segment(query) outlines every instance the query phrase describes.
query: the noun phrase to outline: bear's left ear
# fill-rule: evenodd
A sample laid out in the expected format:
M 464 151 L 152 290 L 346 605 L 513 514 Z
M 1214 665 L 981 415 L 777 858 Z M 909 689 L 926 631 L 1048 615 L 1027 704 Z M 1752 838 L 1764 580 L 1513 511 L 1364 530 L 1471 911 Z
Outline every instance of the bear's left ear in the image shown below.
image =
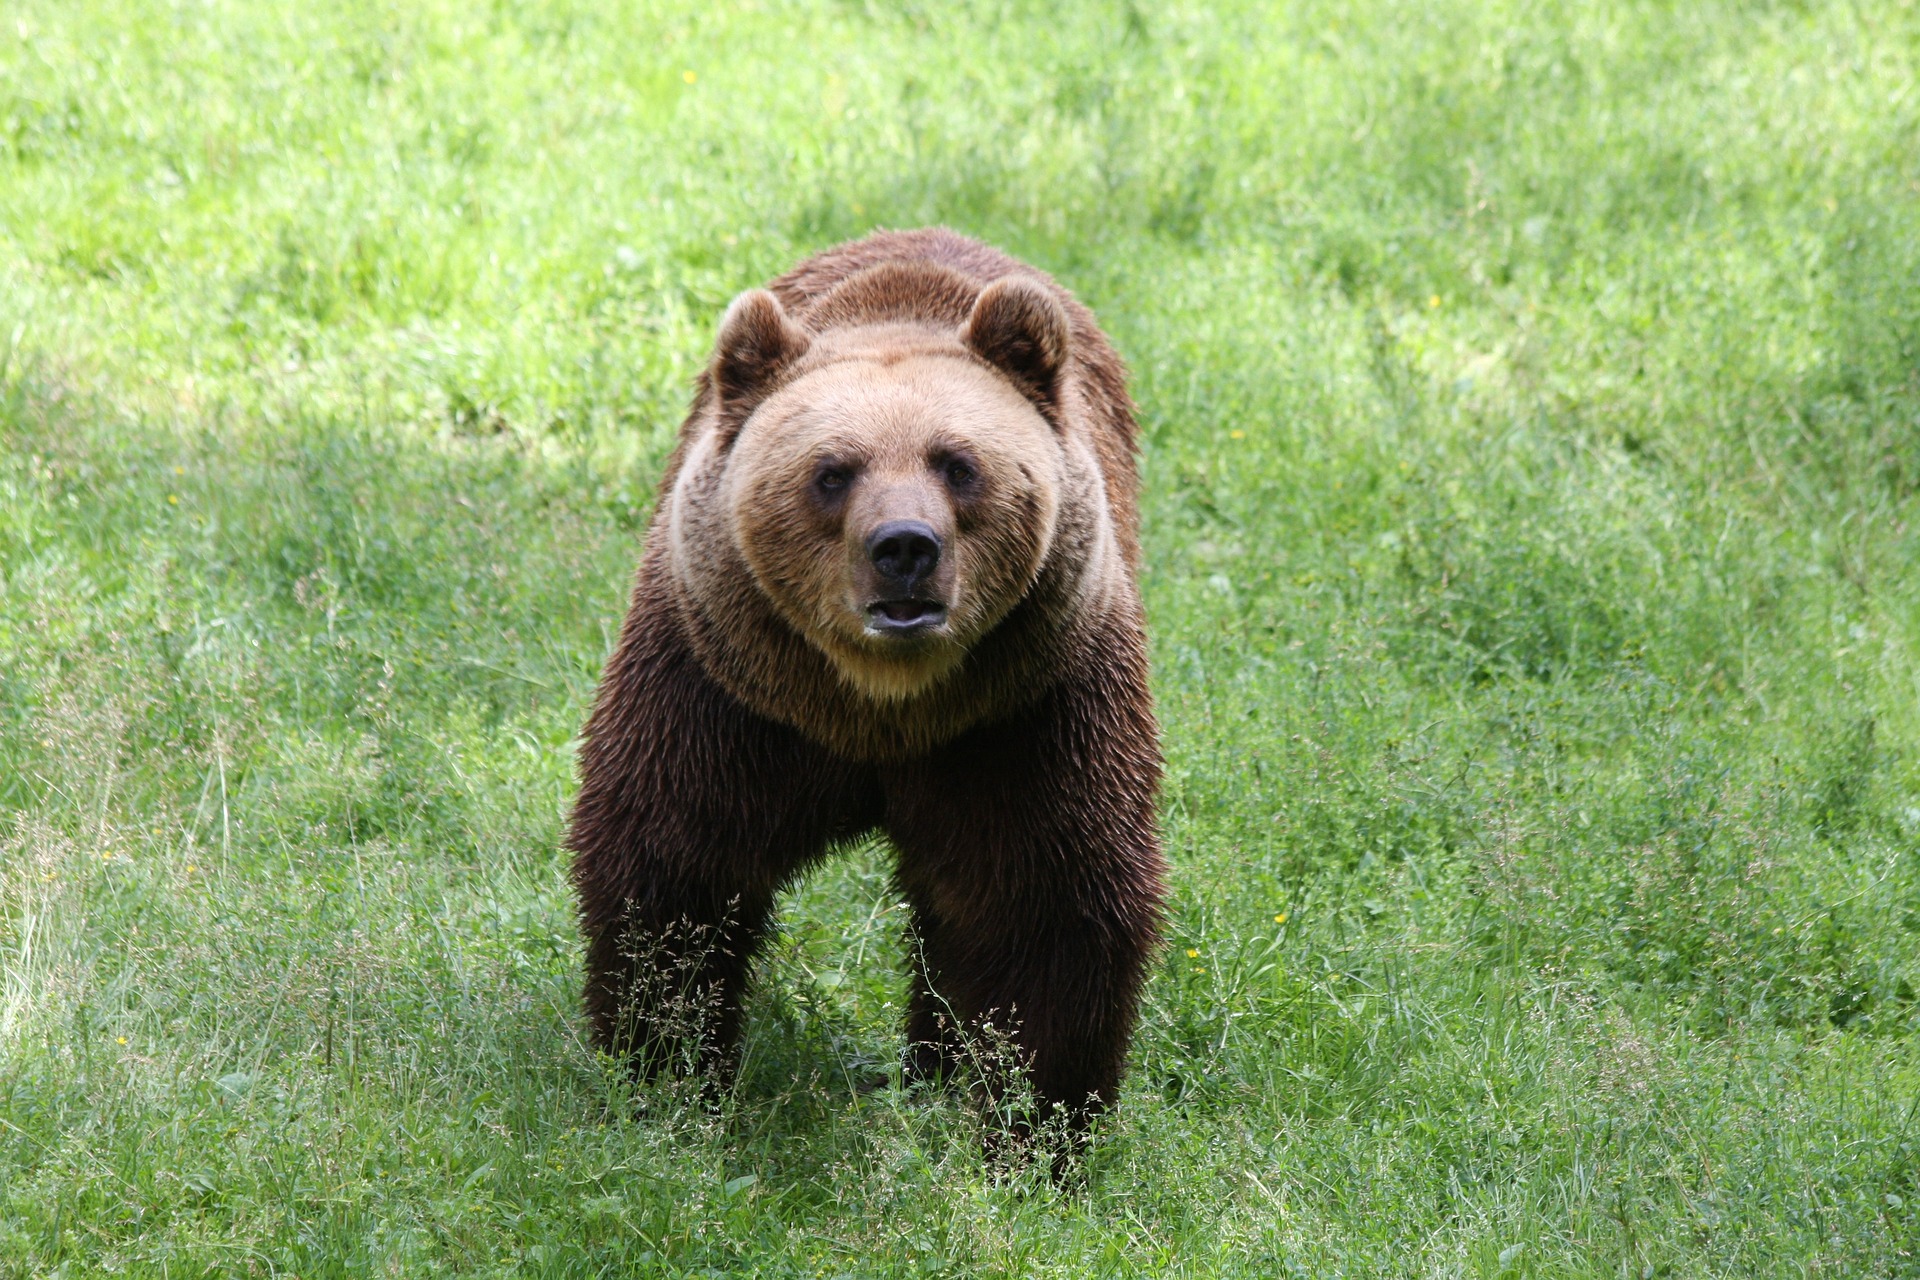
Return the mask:
M 731 303 L 720 324 L 715 353 L 709 373 L 721 414 L 723 432 L 729 444 L 754 407 L 768 395 L 781 372 L 810 348 L 811 340 L 807 331 L 790 321 L 776 297 L 764 288 L 744 292 Z
M 1055 297 L 1040 283 L 1009 275 L 988 286 L 977 299 L 961 336 L 969 349 L 1009 375 L 1052 420 L 1057 404 L 1059 380 L 1069 354 L 1070 334 L 1067 315 Z

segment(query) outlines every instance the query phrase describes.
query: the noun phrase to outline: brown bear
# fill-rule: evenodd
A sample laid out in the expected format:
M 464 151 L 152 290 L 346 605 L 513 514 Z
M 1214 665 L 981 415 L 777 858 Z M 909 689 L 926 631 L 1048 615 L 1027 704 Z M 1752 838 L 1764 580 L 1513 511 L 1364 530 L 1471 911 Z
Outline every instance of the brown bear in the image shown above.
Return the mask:
M 1115 1098 L 1147 963 L 1158 942 L 1164 871 L 1154 819 L 1160 765 L 1138 591 L 1136 429 L 1121 362 L 1087 310 L 1045 274 L 955 232 L 932 229 L 881 233 L 827 251 L 731 303 L 665 474 L 621 638 L 604 671 L 579 758 L 581 785 L 568 836 L 586 946 L 586 1007 L 598 1043 L 648 1073 L 674 1062 L 730 1070 L 743 988 L 778 892 L 836 845 L 878 828 L 897 850 L 896 882 L 911 909 L 912 980 L 904 1071 L 915 1080 L 955 1067 L 974 1030 L 997 1027 L 1043 1108 L 1060 1108 L 1075 1131 Z

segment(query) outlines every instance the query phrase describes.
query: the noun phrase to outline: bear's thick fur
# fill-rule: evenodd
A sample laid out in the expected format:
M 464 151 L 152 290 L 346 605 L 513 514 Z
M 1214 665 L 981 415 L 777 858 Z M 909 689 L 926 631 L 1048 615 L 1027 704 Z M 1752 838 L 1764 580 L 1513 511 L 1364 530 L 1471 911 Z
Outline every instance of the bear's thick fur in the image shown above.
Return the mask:
M 1147 960 L 1157 944 L 1164 875 L 1153 813 L 1160 766 L 1139 597 L 1135 427 L 1121 364 L 1088 311 L 1043 273 L 953 232 L 935 229 L 877 235 L 824 252 L 731 304 L 665 477 L 624 627 L 587 724 L 569 839 L 587 954 L 586 1007 L 598 1042 L 648 1072 L 672 1061 L 690 1030 L 701 1064 L 725 1073 L 737 1035 L 741 993 L 777 893 L 836 844 L 879 828 L 898 850 L 897 882 L 910 907 L 915 972 L 907 1024 L 909 1077 L 933 1076 L 954 1064 L 973 1028 L 1006 1032 L 1040 1102 L 1080 1125 L 1115 1098 Z

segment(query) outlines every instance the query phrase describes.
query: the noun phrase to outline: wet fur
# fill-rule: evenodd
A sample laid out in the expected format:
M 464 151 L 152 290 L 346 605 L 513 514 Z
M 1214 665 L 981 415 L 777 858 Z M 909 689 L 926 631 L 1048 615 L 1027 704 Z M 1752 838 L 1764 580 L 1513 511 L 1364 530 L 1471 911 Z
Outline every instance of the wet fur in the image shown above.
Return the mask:
M 668 470 L 620 641 L 605 670 L 580 755 L 581 786 L 569 834 L 587 951 L 586 1007 L 598 1042 L 650 1070 L 669 1062 L 679 1031 L 660 1001 L 663 980 L 707 1012 L 697 1060 L 724 1073 L 737 1035 L 740 997 L 777 893 L 837 842 L 880 828 L 900 852 L 896 880 L 912 906 L 916 964 L 907 1030 L 909 1070 L 928 1075 L 953 1064 L 962 1030 L 990 1023 L 1010 1032 L 1038 1099 L 1081 1123 L 1115 1098 L 1148 958 L 1157 944 L 1163 872 L 1153 812 L 1160 767 L 1139 601 L 1135 429 L 1121 365 L 1087 311 L 1043 274 L 949 231 L 880 234 L 821 254 L 733 306 Z M 1003 470 L 994 508 L 969 529 L 954 516 L 963 595 L 979 616 L 955 616 L 952 639 L 903 664 L 836 630 L 831 540 L 783 487 L 812 438 L 879 404 L 868 446 L 907 484 L 921 402 Z

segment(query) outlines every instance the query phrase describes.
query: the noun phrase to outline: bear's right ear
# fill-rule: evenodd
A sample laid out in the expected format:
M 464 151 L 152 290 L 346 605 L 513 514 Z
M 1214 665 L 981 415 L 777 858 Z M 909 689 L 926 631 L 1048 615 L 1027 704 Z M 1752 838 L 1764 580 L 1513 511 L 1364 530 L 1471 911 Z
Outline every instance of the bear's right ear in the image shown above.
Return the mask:
M 753 289 L 740 294 L 729 306 L 721 322 L 709 376 L 720 411 L 723 435 L 728 444 L 756 405 L 765 398 L 784 369 L 810 349 L 810 335 L 788 318 L 777 298 L 765 289 Z

